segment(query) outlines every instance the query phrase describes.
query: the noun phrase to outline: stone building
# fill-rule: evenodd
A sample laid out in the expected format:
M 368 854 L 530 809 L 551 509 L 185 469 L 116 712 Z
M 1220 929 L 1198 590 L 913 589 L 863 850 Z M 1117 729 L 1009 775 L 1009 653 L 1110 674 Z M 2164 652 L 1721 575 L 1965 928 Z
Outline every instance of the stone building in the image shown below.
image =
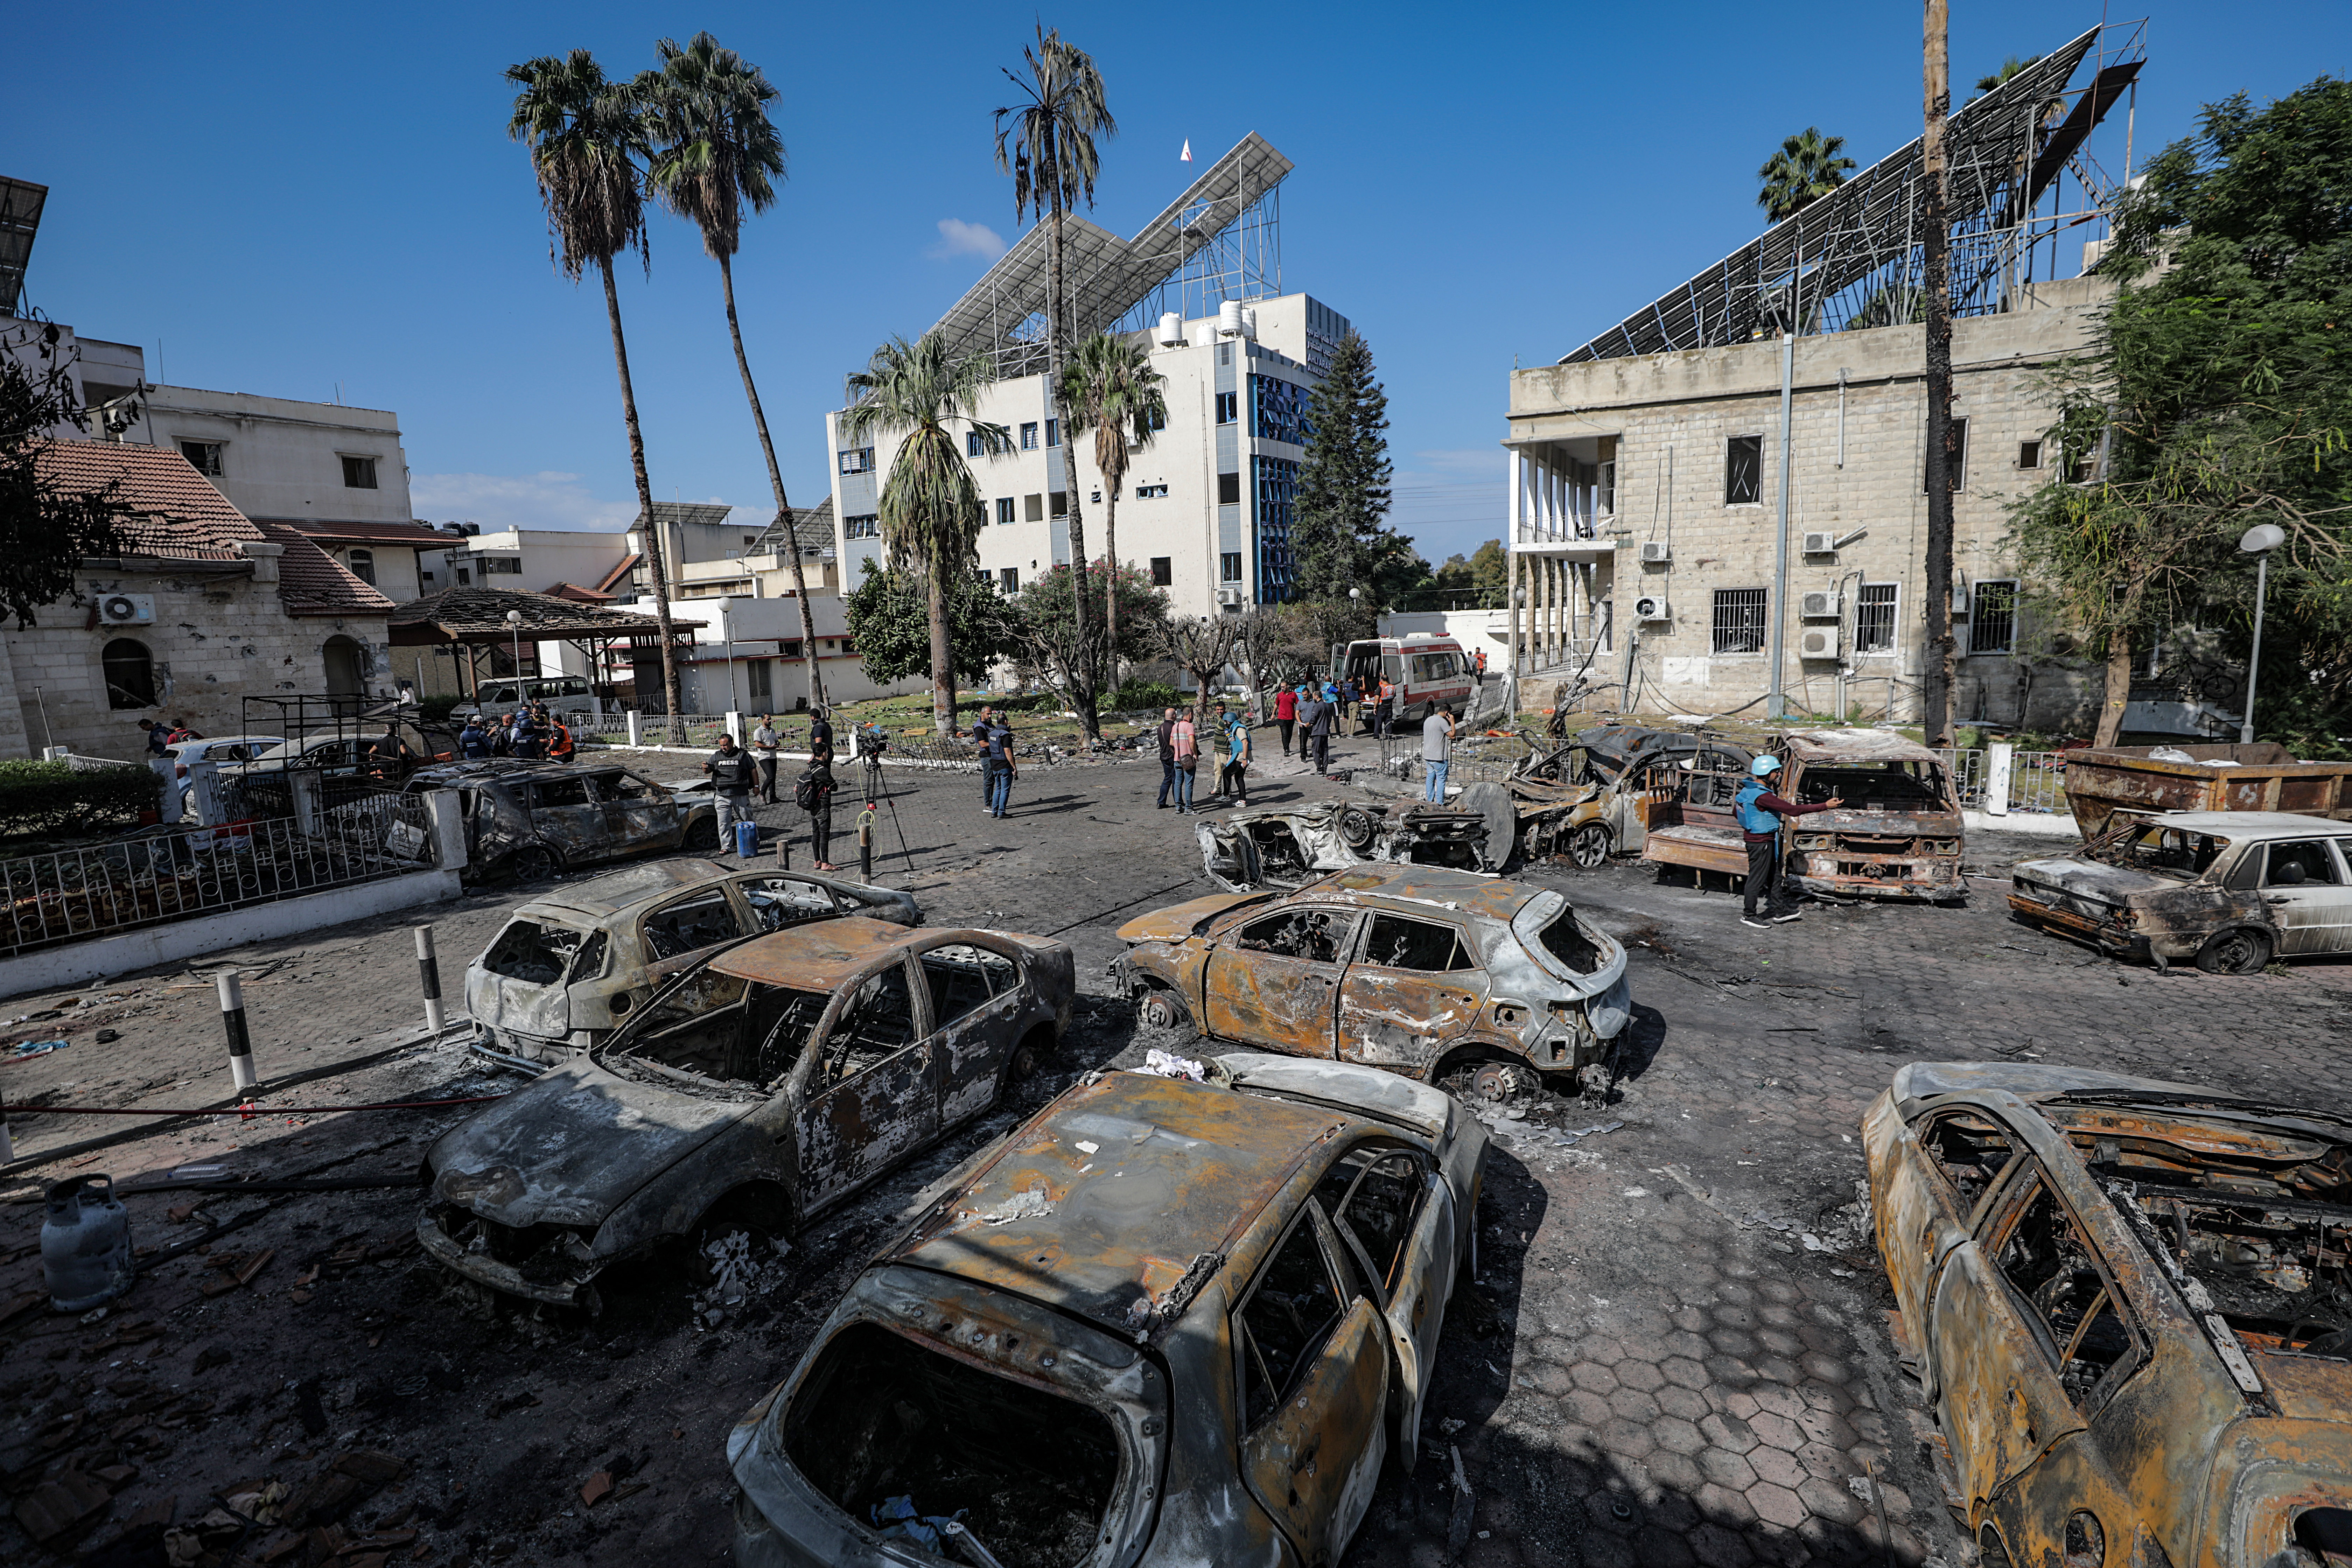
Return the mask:
M 119 558 L 81 562 L 70 595 L 0 635 L 0 679 L 11 700 L 0 700 L 0 756 L 38 756 L 47 746 L 63 746 L 79 754 L 133 760 L 143 744 L 138 719 L 173 719 L 207 734 L 236 733 L 247 721 L 242 698 L 326 693 L 372 698 L 394 696 L 387 627 L 392 603 L 290 525 L 247 520 L 175 449 L 126 443 L 56 441 L 39 458 L 44 475 L 73 489 L 94 490 L 114 483 L 126 518 Z

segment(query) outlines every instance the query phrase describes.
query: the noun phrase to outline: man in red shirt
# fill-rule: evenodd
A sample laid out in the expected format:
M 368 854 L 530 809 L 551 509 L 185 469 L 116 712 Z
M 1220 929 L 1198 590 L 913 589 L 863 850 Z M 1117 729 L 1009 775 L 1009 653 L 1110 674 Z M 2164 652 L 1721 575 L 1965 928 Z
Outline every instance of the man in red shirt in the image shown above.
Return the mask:
M 1778 757 L 1760 755 L 1750 764 L 1753 776 L 1741 784 L 1735 795 L 1735 812 L 1742 828 L 1749 866 L 1743 890 L 1743 924 L 1760 928 L 1801 919 L 1794 898 L 1787 895 L 1780 876 L 1780 831 L 1784 819 L 1829 810 L 1843 805 L 1841 796 L 1811 806 L 1790 803 L 1772 792 L 1769 781 L 1782 766 Z M 1765 911 L 1759 915 L 1759 896 Z
M 1283 754 L 1286 759 L 1291 753 L 1293 735 L 1297 714 L 1297 695 L 1295 689 L 1286 686 L 1276 691 L 1274 700 L 1274 714 L 1281 731 Z

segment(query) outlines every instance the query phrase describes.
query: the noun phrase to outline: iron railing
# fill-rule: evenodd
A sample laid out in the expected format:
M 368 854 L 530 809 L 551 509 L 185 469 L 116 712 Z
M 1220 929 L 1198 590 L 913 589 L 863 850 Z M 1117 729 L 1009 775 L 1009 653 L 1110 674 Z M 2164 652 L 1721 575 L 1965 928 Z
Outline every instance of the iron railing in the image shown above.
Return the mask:
M 2008 808 L 2014 813 L 2066 814 L 2070 809 L 2064 786 L 2064 753 L 2020 750 L 2013 752 L 2007 796 Z M 1964 808 L 1983 810 L 1990 753 L 1981 748 L 1963 748 L 1938 753 L 1945 759 L 1959 799 Z
M 152 828 L 87 848 L 58 851 L 0 861 L 0 898 L 7 915 L 0 924 L 0 952 L 9 953 L 264 903 L 422 869 L 431 864 L 432 832 L 423 796 L 373 791 L 338 804 L 321 805 L 308 826 L 293 817 L 233 821 L 218 826 Z

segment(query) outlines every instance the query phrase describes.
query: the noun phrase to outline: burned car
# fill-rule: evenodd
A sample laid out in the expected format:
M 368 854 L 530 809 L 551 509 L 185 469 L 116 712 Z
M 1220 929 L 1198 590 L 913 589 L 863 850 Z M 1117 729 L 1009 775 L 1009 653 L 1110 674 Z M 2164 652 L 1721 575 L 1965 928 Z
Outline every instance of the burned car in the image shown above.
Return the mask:
M 2074 857 L 2021 862 L 2013 868 L 2010 909 L 2019 921 L 2093 944 L 2105 952 L 2167 968 L 2173 960 L 2192 960 L 2207 973 L 2259 973 L 2276 956 L 2352 954 L 2352 826 L 2314 816 L 2266 812 L 2179 812 L 2148 814 L 2119 808 Z
M 1396 808 L 1377 803 L 1340 800 L 1289 810 L 1262 810 L 1204 823 L 1195 829 L 1208 877 L 1231 892 L 1247 892 L 1265 887 L 1296 889 L 1328 872 L 1368 862 L 1406 863 L 1445 867 L 1468 871 L 1499 868 L 1486 864 L 1487 821 L 1478 810 L 1424 802 Z
M 1652 827 L 1681 819 L 1660 809 L 1662 803 L 1684 798 L 1695 772 L 1705 781 L 1746 776 L 1753 754 L 1745 748 L 1699 733 L 1631 725 L 1600 726 L 1549 745 L 1527 734 L 1532 750 L 1516 766 L 1506 786 L 1516 816 L 1521 853 L 1529 861 L 1563 857 L 1583 870 L 1599 868 L 1613 853 L 1641 853 Z
M 1058 941 L 982 930 L 913 930 L 853 915 L 740 941 L 674 976 L 606 1042 L 497 1101 L 438 1139 L 426 1156 L 432 1196 L 416 1226 L 426 1254 L 483 1287 L 536 1301 L 595 1306 L 594 1281 L 607 1268 L 708 1224 L 738 1224 L 773 1235 L 788 1234 L 996 1101 L 1007 1085 L 1032 1072 L 1070 1025 L 1076 990 L 1072 949 Z
M 764 869 L 735 872 L 707 859 L 673 859 L 633 867 L 560 889 L 522 904 L 466 972 L 465 1000 L 481 1045 L 537 1062 L 558 1062 L 603 1041 L 667 979 L 719 946 L 747 937 L 846 915 L 863 915 L 908 928 L 922 924 L 922 912 L 910 894 L 807 872 Z
M 1960 1063 L 1906 1066 L 1864 1121 L 1876 1237 L 1897 1299 L 1898 1320 L 1949 1450 L 1946 1485 L 1987 1563 L 2322 1565 L 2352 1560 L 2352 1122 L 2341 1112 L 2262 1103 L 2194 1087 L 2053 1066 Z
M 1607 1082 L 1614 1045 L 1632 1016 L 1625 952 L 1616 940 L 1584 921 L 1559 891 L 1434 868 L 1368 865 L 1332 874 L 1287 895 L 1209 896 L 1139 917 L 1117 931 L 1129 951 L 1112 963 L 1110 975 L 1146 1022 L 1287 1054 L 1377 1066 L 1433 1082 L 1462 1079 L 1479 1094 L 1504 1099 L 1534 1090 L 1541 1074 L 1580 1075 L 1588 1088 Z
M 411 775 L 404 788 L 412 795 L 440 788 L 458 791 L 470 867 L 540 880 L 573 868 L 656 850 L 712 851 L 719 847 L 714 803 L 679 800 L 670 788 L 618 764 L 572 763 L 522 760 L 483 760 L 431 767 Z
M 1386 1460 L 1412 1468 L 1453 1284 L 1471 1246 L 1486 1135 L 1461 1106 L 1436 1091 L 1364 1068 L 1239 1054 L 1208 1063 L 1213 1084 L 1123 1072 L 1091 1075 L 984 1156 L 856 1279 L 790 1377 L 734 1427 L 727 1449 L 737 1481 L 735 1563 L 741 1568 L 907 1568 L 942 1561 L 977 1565 L 1333 1563 L 1363 1518 Z

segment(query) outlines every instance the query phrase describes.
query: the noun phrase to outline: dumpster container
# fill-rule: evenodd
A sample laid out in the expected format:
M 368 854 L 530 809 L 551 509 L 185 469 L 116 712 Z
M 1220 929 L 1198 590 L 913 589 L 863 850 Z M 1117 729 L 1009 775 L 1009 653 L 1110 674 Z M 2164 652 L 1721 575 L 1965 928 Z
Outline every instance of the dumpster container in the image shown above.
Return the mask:
M 2118 806 L 2147 811 L 2259 811 L 2293 813 L 2352 821 L 2352 763 L 2301 763 L 2276 742 L 2187 744 L 2179 746 L 2084 749 L 2065 752 L 2064 786 L 2078 827 L 2086 838 L 2100 832 Z M 2189 761 L 2156 760 L 2152 752 L 2184 753 Z

